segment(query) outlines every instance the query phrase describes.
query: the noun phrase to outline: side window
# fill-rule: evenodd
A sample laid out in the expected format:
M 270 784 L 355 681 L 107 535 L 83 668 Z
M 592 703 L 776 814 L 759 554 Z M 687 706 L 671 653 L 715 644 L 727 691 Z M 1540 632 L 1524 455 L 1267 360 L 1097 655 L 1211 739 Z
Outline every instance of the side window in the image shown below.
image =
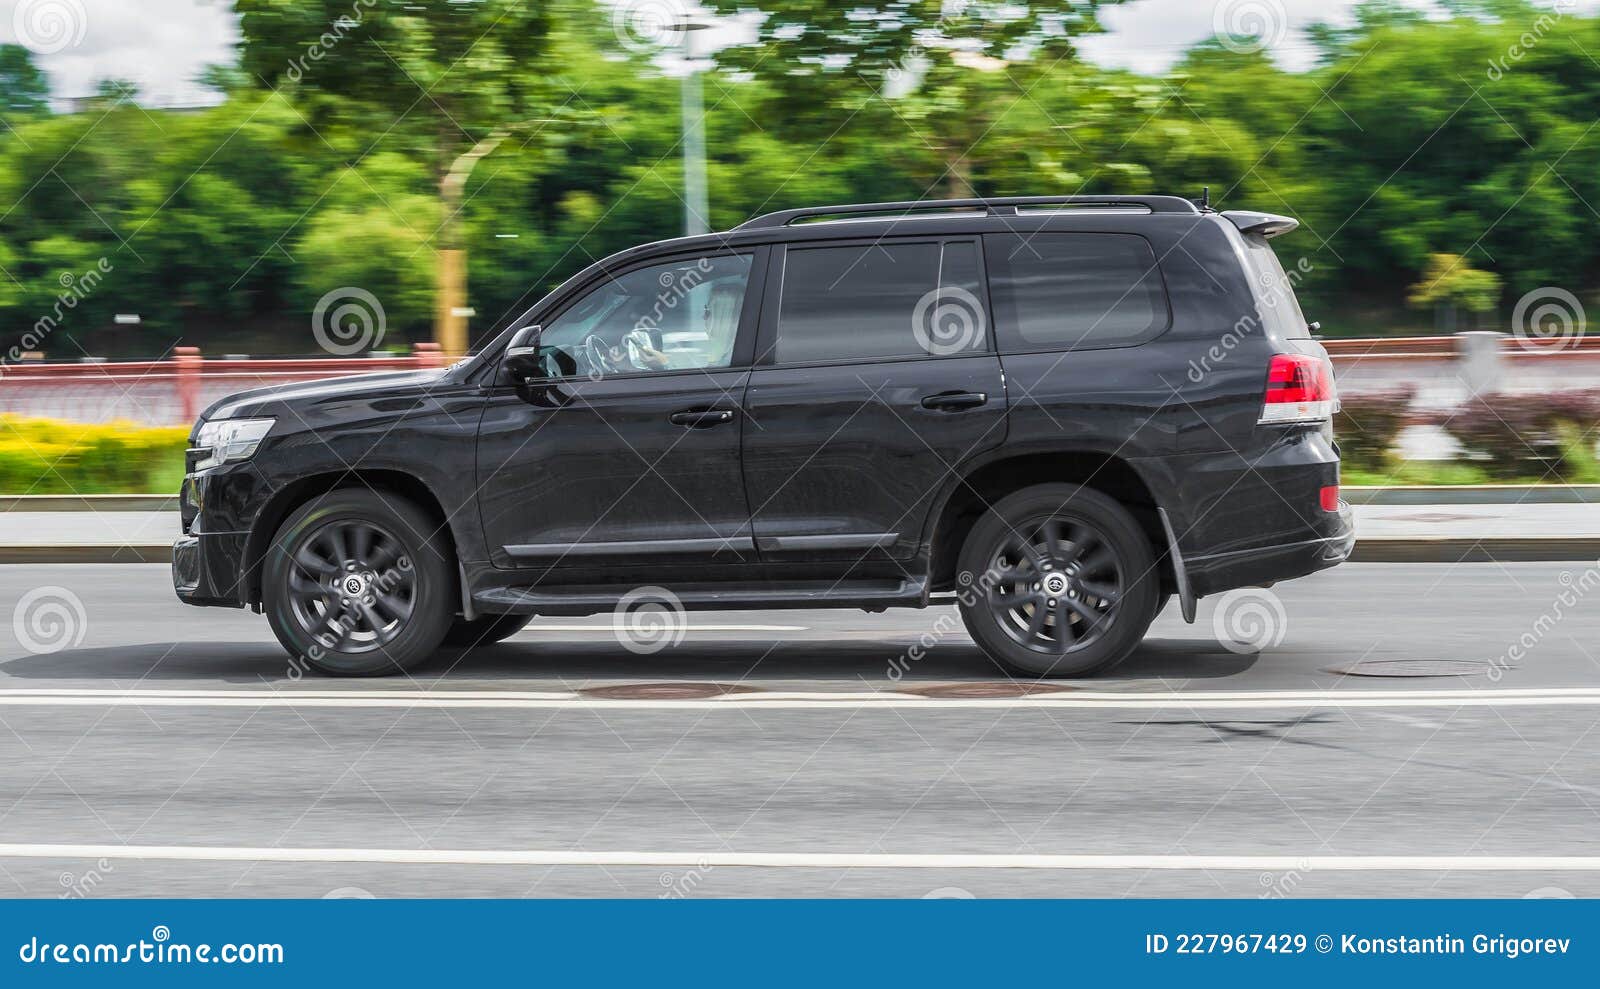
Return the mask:
M 725 368 L 730 365 L 752 263 L 748 254 L 687 259 L 635 269 L 594 288 L 545 326 L 540 341 L 551 377 L 586 375 L 593 377 L 664 370 Z
M 786 249 L 774 355 L 778 363 L 830 362 L 883 358 L 939 356 L 986 349 L 976 244 L 972 242 L 929 242 Z
M 1063 350 L 1111 347 L 1139 342 L 1168 325 L 1168 301 L 1153 252 L 1144 238 L 1129 234 L 1071 233 L 1041 233 L 1032 235 L 985 235 L 984 247 L 996 323 L 996 336 L 1001 353 L 1051 349 Z

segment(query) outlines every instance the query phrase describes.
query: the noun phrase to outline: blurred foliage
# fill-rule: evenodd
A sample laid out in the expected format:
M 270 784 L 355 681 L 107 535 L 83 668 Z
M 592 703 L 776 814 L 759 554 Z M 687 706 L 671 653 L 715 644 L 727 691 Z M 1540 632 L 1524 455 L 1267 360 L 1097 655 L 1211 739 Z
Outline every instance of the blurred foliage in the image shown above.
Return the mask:
M 0 494 L 141 493 L 175 490 L 182 480 L 188 427 L 152 428 L 124 421 L 93 425 L 0 414 Z
M 1481 466 L 1496 480 L 1578 483 L 1600 483 L 1600 467 L 1597 463 L 1594 438 L 1600 427 L 1600 391 L 1573 391 L 1533 396 L 1483 395 L 1440 417 L 1440 425 L 1462 446 L 1469 460 Z
M 1342 470 L 1352 469 L 1367 472 L 1381 472 L 1394 467 L 1394 446 L 1401 432 L 1409 423 L 1408 412 L 1416 391 L 1410 387 L 1380 391 L 1341 395 L 1340 410 L 1334 417 L 1334 431 L 1340 450 Z
M 1418 308 L 1441 305 L 1453 306 L 1474 313 L 1490 312 L 1496 307 L 1501 291 L 1500 277 L 1494 273 L 1476 270 L 1462 255 L 1437 253 L 1431 255 L 1422 277 L 1408 292 L 1408 302 Z
M 820 203 L 983 194 L 1210 192 L 1216 205 L 1290 213 L 1303 223 L 1277 250 L 1313 261 L 1298 294 L 1328 334 L 1363 335 L 1428 326 L 1406 303 L 1437 254 L 1461 257 L 1447 281 L 1451 304 L 1505 312 L 1532 288 L 1559 285 L 1586 298 L 1600 268 L 1600 129 L 1593 126 L 1600 93 L 1600 20 L 1540 10 L 1518 0 L 1450 0 L 1433 20 L 1388 1 L 1363 4 L 1350 25 L 1311 31 L 1321 57 L 1310 72 L 1284 72 L 1264 54 L 1208 41 L 1160 77 L 1094 67 L 1076 57 L 1071 39 L 1095 29 L 1092 4 L 953 4 L 916 0 L 877 5 L 895 16 L 863 19 L 823 0 L 719 0 L 718 7 L 769 11 L 767 27 L 749 46 L 722 51 L 704 80 L 712 224 L 727 228 L 760 211 Z M 451 243 L 467 248 L 474 337 L 483 339 L 564 278 L 608 253 L 682 230 L 680 84 L 673 61 L 630 42 L 609 8 L 584 0 L 450 2 L 446 0 L 239 0 L 244 40 L 239 64 L 207 71 L 221 105 L 185 111 L 151 110 L 115 81 L 71 112 L 49 113 L 40 77 L 22 48 L 0 46 L 0 349 L 50 318 L 42 348 L 55 357 L 159 355 L 180 339 L 211 352 L 312 353 L 310 311 L 324 293 L 352 284 L 374 292 L 385 307 L 390 342 L 426 339 L 431 330 L 436 250 Z M 65 307 L 63 289 L 104 257 L 113 270 Z M 474 149 L 484 153 L 460 189 L 447 194 L 445 176 Z M 139 313 L 138 325 L 113 324 L 115 313 Z

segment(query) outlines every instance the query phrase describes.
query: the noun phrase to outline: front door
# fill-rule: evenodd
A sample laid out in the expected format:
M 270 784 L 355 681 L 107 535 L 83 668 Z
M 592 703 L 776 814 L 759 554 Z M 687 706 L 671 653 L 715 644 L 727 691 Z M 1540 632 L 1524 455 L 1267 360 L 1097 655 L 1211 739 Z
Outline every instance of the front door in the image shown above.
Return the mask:
M 500 568 L 625 567 L 655 563 L 738 562 L 755 560 L 739 459 L 747 360 L 737 348 L 741 323 L 752 319 L 744 304 L 755 260 L 749 252 L 679 259 L 611 274 L 547 322 L 540 341 L 551 377 L 521 390 L 496 389 L 481 420 L 477 461 L 481 516 L 491 560 Z

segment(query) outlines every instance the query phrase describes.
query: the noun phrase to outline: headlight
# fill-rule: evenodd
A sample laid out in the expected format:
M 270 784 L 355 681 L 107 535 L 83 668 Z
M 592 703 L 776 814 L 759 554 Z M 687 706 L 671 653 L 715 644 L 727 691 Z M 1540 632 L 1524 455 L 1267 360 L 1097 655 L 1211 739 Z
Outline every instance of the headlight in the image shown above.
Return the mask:
M 246 460 L 252 456 L 275 422 L 273 418 L 245 418 L 208 421 L 201 425 L 194 450 L 200 455 L 192 469 L 198 471 L 230 462 Z

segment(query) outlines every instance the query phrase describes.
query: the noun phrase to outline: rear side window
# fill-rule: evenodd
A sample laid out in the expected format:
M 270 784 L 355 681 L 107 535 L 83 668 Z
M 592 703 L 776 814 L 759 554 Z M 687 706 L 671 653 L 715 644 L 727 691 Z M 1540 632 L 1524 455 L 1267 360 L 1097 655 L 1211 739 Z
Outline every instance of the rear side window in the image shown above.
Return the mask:
M 777 363 L 806 363 L 949 355 L 986 349 L 976 244 L 970 242 L 885 243 L 786 250 L 774 354 Z
M 1291 271 L 1286 271 L 1267 239 L 1259 235 L 1251 234 L 1243 237 L 1246 247 L 1246 259 L 1255 288 L 1259 311 L 1269 333 L 1284 339 L 1310 338 L 1312 334 L 1293 290 L 1309 267 L 1309 263 L 1302 257 Z
M 1153 251 L 1142 237 L 1127 234 L 1075 233 L 1041 233 L 1029 235 L 985 235 L 984 244 L 999 347 L 1002 353 L 1111 347 L 1137 343 L 1166 328 L 1169 320 L 1168 303 Z

